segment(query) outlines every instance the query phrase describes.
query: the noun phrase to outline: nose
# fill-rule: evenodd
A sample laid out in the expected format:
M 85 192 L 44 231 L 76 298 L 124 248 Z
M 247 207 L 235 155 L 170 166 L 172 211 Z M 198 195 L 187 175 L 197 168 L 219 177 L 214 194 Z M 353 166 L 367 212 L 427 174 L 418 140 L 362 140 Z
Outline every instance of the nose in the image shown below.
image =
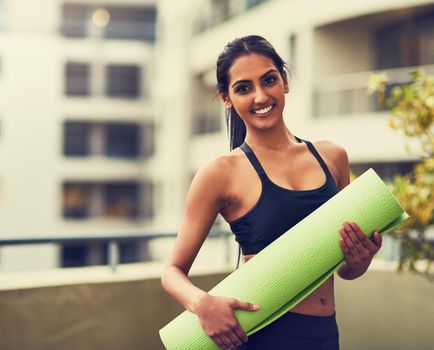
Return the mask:
M 261 104 L 265 103 L 268 99 L 268 97 L 264 90 L 260 87 L 259 87 L 255 89 L 254 102 L 256 104 Z

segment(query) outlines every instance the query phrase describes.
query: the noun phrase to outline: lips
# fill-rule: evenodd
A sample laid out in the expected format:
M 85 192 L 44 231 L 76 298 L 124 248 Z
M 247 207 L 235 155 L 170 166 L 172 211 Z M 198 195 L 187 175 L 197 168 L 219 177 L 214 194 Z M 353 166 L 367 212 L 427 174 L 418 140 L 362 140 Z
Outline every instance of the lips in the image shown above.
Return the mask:
M 272 104 L 261 108 L 252 110 L 251 113 L 252 113 L 258 116 L 265 116 L 269 115 L 273 108 L 274 108 L 274 104 Z
M 263 107 L 251 110 L 251 113 L 259 117 L 266 117 L 270 115 L 272 110 L 273 110 L 275 105 L 273 104 Z

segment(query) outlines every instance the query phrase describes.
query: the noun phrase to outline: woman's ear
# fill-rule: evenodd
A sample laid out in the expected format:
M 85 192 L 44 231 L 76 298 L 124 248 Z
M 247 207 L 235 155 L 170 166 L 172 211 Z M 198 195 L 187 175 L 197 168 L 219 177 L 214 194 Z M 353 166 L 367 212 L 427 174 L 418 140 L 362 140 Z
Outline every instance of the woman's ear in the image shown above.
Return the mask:
M 284 93 L 288 93 L 289 91 L 289 85 L 286 72 L 283 72 L 283 77 L 282 75 L 284 86 Z
M 220 96 L 226 109 L 228 109 L 232 108 L 232 103 L 226 93 L 220 93 Z

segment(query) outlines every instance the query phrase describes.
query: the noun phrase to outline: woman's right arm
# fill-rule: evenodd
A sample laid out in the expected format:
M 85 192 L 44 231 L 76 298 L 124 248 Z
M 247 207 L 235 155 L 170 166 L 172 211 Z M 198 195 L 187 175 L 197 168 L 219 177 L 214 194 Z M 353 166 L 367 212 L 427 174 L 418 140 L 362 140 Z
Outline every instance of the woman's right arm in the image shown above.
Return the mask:
M 183 220 L 175 241 L 172 253 L 161 278 L 162 285 L 166 292 L 187 309 L 198 316 L 202 326 L 206 332 L 221 348 L 228 349 L 232 347 L 241 345 L 241 342 L 247 340 L 246 336 L 234 314 L 233 310 L 239 308 L 250 311 L 258 310 L 253 305 L 230 298 L 215 297 L 195 286 L 188 277 L 190 269 L 218 214 L 225 205 L 229 169 L 231 160 L 227 157 L 222 156 L 214 159 L 202 166 L 194 177 L 187 195 Z

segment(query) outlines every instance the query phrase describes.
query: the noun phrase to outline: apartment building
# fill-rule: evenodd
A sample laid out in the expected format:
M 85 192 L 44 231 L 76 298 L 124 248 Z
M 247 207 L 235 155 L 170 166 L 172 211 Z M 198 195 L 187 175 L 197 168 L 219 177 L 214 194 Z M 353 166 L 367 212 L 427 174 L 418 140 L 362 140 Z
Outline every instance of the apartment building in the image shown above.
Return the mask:
M 2 224 L 1 235 L 9 237 L 28 237 L 141 232 L 154 226 L 155 215 L 155 189 L 158 185 L 153 170 L 155 119 L 151 85 L 155 50 L 157 12 L 155 1 L 37 1 L 5 0 L 0 3 L 0 157 L 2 166 L 0 172 L 0 220 Z M 10 270 L 64 266 L 77 266 L 107 262 L 106 244 L 66 244 L 62 246 L 46 245 L 1 248 L 0 256 L 0 270 Z M 139 244 L 122 244 L 121 249 L 121 260 L 125 262 L 146 258 L 146 247 Z
M 330 139 L 346 148 L 354 174 L 359 174 L 372 166 L 386 181 L 396 174 L 410 171 L 416 158 L 406 153 L 404 145 L 408 140 L 388 127 L 389 115 L 366 92 L 368 76 L 376 70 L 386 71 L 391 79 L 390 87 L 407 82 L 409 71 L 420 67 L 433 74 L 434 60 L 434 1 L 411 0 L 355 1 L 332 0 L 324 4 L 309 0 L 211 0 L 47 1 L 2 0 L 0 5 L 0 164 L 0 217 L 3 236 L 68 235 L 144 232 L 148 230 L 176 231 L 181 223 L 186 195 L 191 180 L 199 167 L 214 156 L 226 153 L 229 149 L 223 108 L 215 91 L 215 62 L 224 45 L 236 37 L 251 34 L 263 35 L 272 43 L 288 64 L 291 77 L 291 86 L 284 117 L 289 129 L 298 136 L 310 140 Z M 46 246 L 0 248 L 0 270 L 36 267 L 73 266 L 106 262 L 106 246 Z M 165 260 L 172 240 L 121 247 L 121 260 L 150 259 Z M 198 260 L 209 261 L 225 254 L 236 257 L 236 244 L 222 245 L 215 242 L 206 242 L 212 246 L 199 252 Z M 395 243 L 385 238 L 381 254 L 391 259 L 398 254 Z M 226 229 L 227 225 L 219 215 L 214 226 Z

